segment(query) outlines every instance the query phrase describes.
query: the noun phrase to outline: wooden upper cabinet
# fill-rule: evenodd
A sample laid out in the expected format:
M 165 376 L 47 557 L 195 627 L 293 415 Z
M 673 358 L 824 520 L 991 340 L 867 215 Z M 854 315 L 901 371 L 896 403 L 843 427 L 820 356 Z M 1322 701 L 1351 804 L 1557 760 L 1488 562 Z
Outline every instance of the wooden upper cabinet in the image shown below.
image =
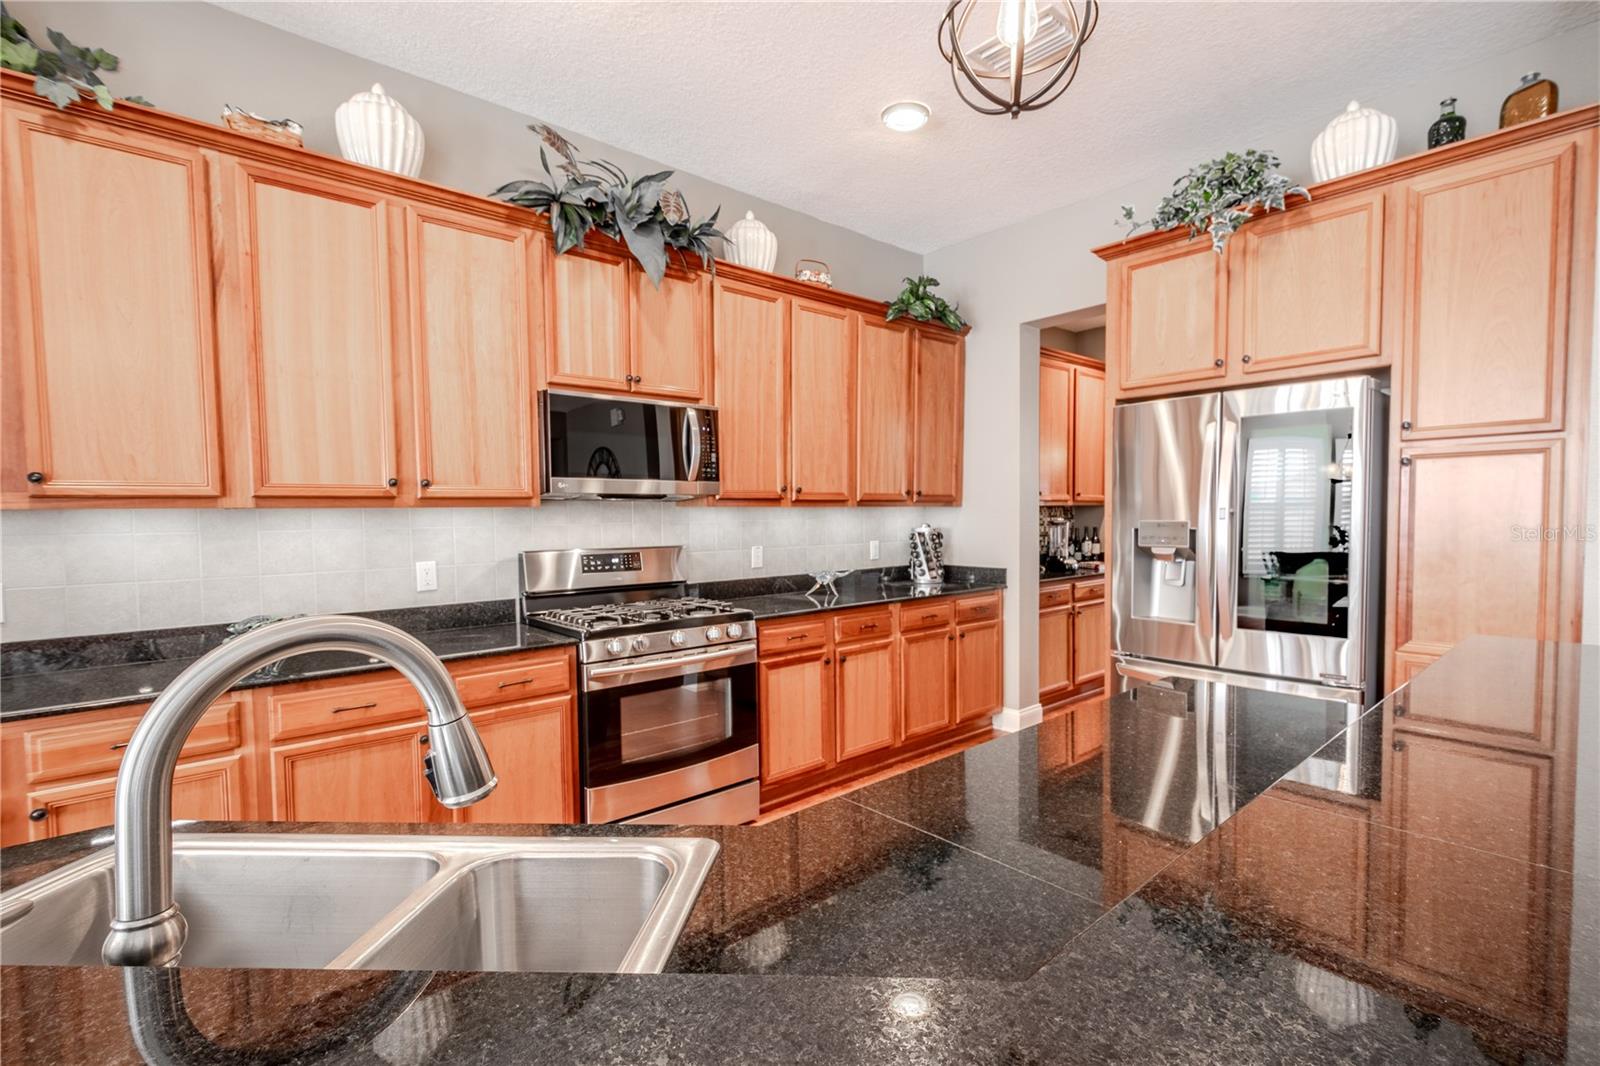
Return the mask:
M 852 464 L 854 421 L 848 416 L 853 407 L 855 380 L 854 314 L 846 309 L 814 301 L 794 299 L 790 309 L 789 463 L 788 498 L 797 503 L 848 503 L 852 497 Z
M 962 428 L 964 373 L 963 340 L 947 332 L 918 329 L 915 335 L 915 471 L 914 500 L 918 503 L 959 503 L 961 494 Z
M 535 490 L 536 411 L 532 384 L 542 308 L 535 306 L 535 250 L 536 231 L 429 208 L 408 209 L 411 333 L 416 424 L 418 495 L 423 498 L 531 499 Z
M 1469 635 L 1480 634 L 1552 640 L 1567 639 L 1559 624 L 1561 595 L 1579 596 L 1580 590 L 1563 591 L 1562 543 L 1542 535 L 1545 530 L 1559 529 L 1562 521 L 1563 443 L 1558 440 L 1512 440 L 1484 442 L 1416 444 L 1401 451 L 1399 472 L 1399 521 L 1395 584 L 1395 648 L 1398 653 L 1438 655 Z
M 1103 503 L 1105 490 L 1106 445 L 1106 386 L 1104 372 L 1076 366 L 1073 370 L 1073 400 L 1071 465 L 1072 500 L 1077 503 Z
M 1566 138 L 1499 152 L 1478 161 L 1414 179 L 1403 186 L 1407 248 L 1401 361 L 1402 435 L 1409 438 L 1561 430 L 1568 359 L 1567 348 L 1576 139 Z
M 788 302 L 781 294 L 749 285 L 720 279 L 715 280 L 716 392 L 719 408 L 720 499 L 781 501 L 787 493 L 787 378 Z
M 836 669 L 837 757 L 839 762 L 891 746 L 896 742 L 899 729 L 897 691 L 897 653 L 893 639 L 838 648 Z
M 43 113 L 7 101 L 4 124 L 6 280 L 3 374 L 19 384 L 6 388 L 4 492 L 50 497 L 216 497 L 223 491 L 218 428 L 216 344 L 207 179 L 201 151 L 186 145 L 105 129 L 74 114 Z M 108 270 L 95 269 L 110 254 Z
M 1178 385 L 1221 378 L 1226 374 L 1225 344 L 1227 271 L 1225 257 L 1216 255 L 1209 241 L 1202 239 L 1161 247 L 1113 262 L 1110 274 L 1111 344 L 1119 389 Z
M 709 274 L 675 266 L 669 267 L 658 288 L 641 268 L 631 266 L 630 350 L 633 392 L 688 402 L 707 400 L 711 349 Z
M 1042 354 L 1039 372 L 1039 427 L 1040 503 L 1071 503 L 1073 498 L 1072 483 L 1074 460 L 1072 442 L 1074 366 Z
M 1381 351 L 1381 317 L 1384 274 L 1385 192 L 1381 190 L 1320 201 L 1255 219 L 1238 231 L 1229 253 L 1235 257 L 1231 273 L 1229 363 L 1246 375 L 1299 366 L 1378 356 Z
M 912 333 L 910 328 L 860 314 L 856 316 L 857 353 L 855 399 L 856 445 L 856 497 L 859 502 L 906 503 L 912 498 Z
M 253 408 L 252 432 L 254 491 L 259 496 L 332 497 L 394 496 L 397 462 L 389 216 L 384 200 L 347 182 L 335 184 L 252 162 L 235 165 L 241 223 L 246 329 Z
M 631 383 L 628 359 L 631 261 L 624 251 L 585 247 L 550 257 L 552 330 L 547 379 L 549 386 L 626 391 Z

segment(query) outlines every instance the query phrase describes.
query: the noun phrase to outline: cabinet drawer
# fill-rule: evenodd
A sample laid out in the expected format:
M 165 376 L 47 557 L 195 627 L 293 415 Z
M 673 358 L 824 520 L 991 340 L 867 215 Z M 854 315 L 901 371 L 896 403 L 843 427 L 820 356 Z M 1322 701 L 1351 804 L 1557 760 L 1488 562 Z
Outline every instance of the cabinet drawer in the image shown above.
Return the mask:
M 997 619 L 1000 613 L 999 596 L 991 594 L 966 598 L 956 601 L 956 620 L 963 624 L 971 622 L 985 621 Z
M 456 688 L 468 708 L 565 692 L 572 688 L 568 653 L 560 652 L 544 656 L 523 658 L 508 662 L 501 659 L 492 666 L 479 666 L 464 670 L 455 677 Z
M 949 625 L 954 617 L 954 604 L 948 600 L 938 600 L 919 605 L 913 604 L 903 604 L 900 608 L 900 627 L 903 632 Z
M 758 627 L 758 648 L 760 656 L 768 656 L 809 649 L 826 645 L 828 638 L 828 621 L 826 617 L 811 617 L 801 621 L 768 626 L 762 625 Z
M 877 610 L 869 612 L 844 614 L 835 616 L 835 639 L 839 642 L 889 637 L 894 631 L 893 613 L 888 610 Z
M 1100 580 L 1079 582 L 1073 586 L 1074 601 L 1079 603 L 1093 601 L 1104 600 L 1106 589 L 1105 580 Z
M 27 781 L 36 782 L 116 771 L 125 749 L 144 712 L 140 710 L 121 717 L 86 724 L 70 722 L 28 730 L 23 739 Z M 232 750 L 242 743 L 242 700 L 228 699 L 217 702 L 202 716 L 182 749 L 182 758 L 189 758 Z
M 1073 590 L 1070 584 L 1041 589 L 1040 596 L 1040 609 L 1063 605 L 1072 602 L 1073 596 Z
M 420 695 L 410 682 L 402 679 L 326 688 L 290 694 L 273 694 L 268 696 L 270 737 L 275 741 L 329 732 L 346 730 L 398 720 L 424 717 L 424 707 Z

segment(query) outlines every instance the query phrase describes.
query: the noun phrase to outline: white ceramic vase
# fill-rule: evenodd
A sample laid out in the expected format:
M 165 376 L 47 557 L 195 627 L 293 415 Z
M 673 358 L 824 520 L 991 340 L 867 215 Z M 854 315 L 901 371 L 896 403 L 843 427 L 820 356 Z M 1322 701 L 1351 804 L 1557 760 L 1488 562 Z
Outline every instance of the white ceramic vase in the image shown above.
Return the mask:
M 1315 140 L 1312 147 L 1312 167 L 1314 179 L 1319 182 L 1329 180 L 1390 162 L 1395 156 L 1397 141 L 1397 125 L 1393 117 L 1370 108 L 1362 108 L 1357 101 L 1351 101 L 1344 112 L 1333 119 Z
M 337 108 L 335 116 L 336 130 L 341 152 L 346 159 L 409 177 L 416 177 L 420 174 L 425 148 L 425 138 L 420 124 L 395 100 L 385 93 L 381 84 L 374 84 L 370 91 L 357 93 Z
M 774 232 L 754 217 L 753 212 L 747 211 L 745 217 L 732 225 L 727 232 L 728 251 L 733 262 L 739 265 L 770 272 L 775 268 L 777 253 L 777 241 Z

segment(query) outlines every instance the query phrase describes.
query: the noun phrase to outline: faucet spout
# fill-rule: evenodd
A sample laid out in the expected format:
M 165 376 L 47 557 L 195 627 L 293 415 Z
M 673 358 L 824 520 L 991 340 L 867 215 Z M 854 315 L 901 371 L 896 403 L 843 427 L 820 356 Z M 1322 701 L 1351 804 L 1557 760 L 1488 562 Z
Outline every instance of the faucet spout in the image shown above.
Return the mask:
M 419 690 L 425 704 L 431 752 L 424 760 L 424 774 L 443 806 L 465 807 L 487 796 L 498 784 L 487 753 L 442 662 L 421 642 L 393 626 L 357 616 L 327 615 L 294 618 L 266 624 L 231 639 L 187 667 L 156 699 L 131 737 L 118 775 L 114 808 L 114 892 L 111 928 L 101 952 L 105 962 L 114 965 L 173 965 L 179 957 L 188 929 L 172 893 L 171 795 L 176 765 L 185 740 L 208 707 L 244 677 L 286 656 L 319 651 L 347 651 L 371 656 L 392 665 Z

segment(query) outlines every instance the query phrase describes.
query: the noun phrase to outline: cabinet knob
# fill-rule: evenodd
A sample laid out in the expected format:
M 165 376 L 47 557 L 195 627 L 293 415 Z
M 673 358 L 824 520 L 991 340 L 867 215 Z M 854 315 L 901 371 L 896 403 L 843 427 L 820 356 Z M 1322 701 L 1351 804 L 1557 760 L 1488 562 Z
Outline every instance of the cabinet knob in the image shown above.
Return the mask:
M 48 817 L 48 811 L 44 808 L 35 808 L 29 812 L 28 817 L 31 821 L 41 821 Z
M 1393 750 L 1397 752 L 1402 752 L 1406 750 L 1406 743 L 1403 739 L 1397 738 L 1393 740 L 1392 745 Z
M 796 496 L 803 492 L 803 487 L 797 486 L 794 491 Z
M 960 639 L 965 639 L 967 634 L 963 632 L 959 634 Z
M 1402 456 L 1399 461 L 1401 466 L 1407 466 L 1411 465 L 1411 458 L 1408 456 Z
M 1247 364 L 1251 362 L 1251 356 L 1248 354 L 1244 354 L 1242 357 L 1242 362 Z
M 782 493 L 787 492 L 788 487 L 786 483 L 780 484 L 779 492 Z
M 420 487 L 424 489 L 431 487 L 431 480 L 427 478 L 420 479 Z
M 426 734 L 419 737 L 419 745 L 425 747 L 429 746 L 430 742 L 429 738 Z
M 397 478 L 391 476 L 387 481 L 387 486 L 392 488 L 397 487 L 399 483 Z
M 1408 419 L 1406 420 L 1402 420 L 1401 425 L 1401 429 L 1405 431 L 1411 430 L 1412 426 L 1412 422 Z
M 842 666 L 846 662 L 847 656 L 841 654 L 839 657 L 839 662 Z
M 1214 361 L 1214 366 L 1220 368 L 1224 366 L 1224 360 L 1220 358 L 1216 358 Z
M 41 472 L 37 471 L 27 473 L 26 478 L 28 482 L 35 484 L 42 483 L 45 479 L 45 475 Z
M 913 495 L 911 489 L 907 488 L 904 492 L 904 494 L 909 500 Z
M 831 658 L 825 657 L 822 661 L 824 665 L 831 665 Z

